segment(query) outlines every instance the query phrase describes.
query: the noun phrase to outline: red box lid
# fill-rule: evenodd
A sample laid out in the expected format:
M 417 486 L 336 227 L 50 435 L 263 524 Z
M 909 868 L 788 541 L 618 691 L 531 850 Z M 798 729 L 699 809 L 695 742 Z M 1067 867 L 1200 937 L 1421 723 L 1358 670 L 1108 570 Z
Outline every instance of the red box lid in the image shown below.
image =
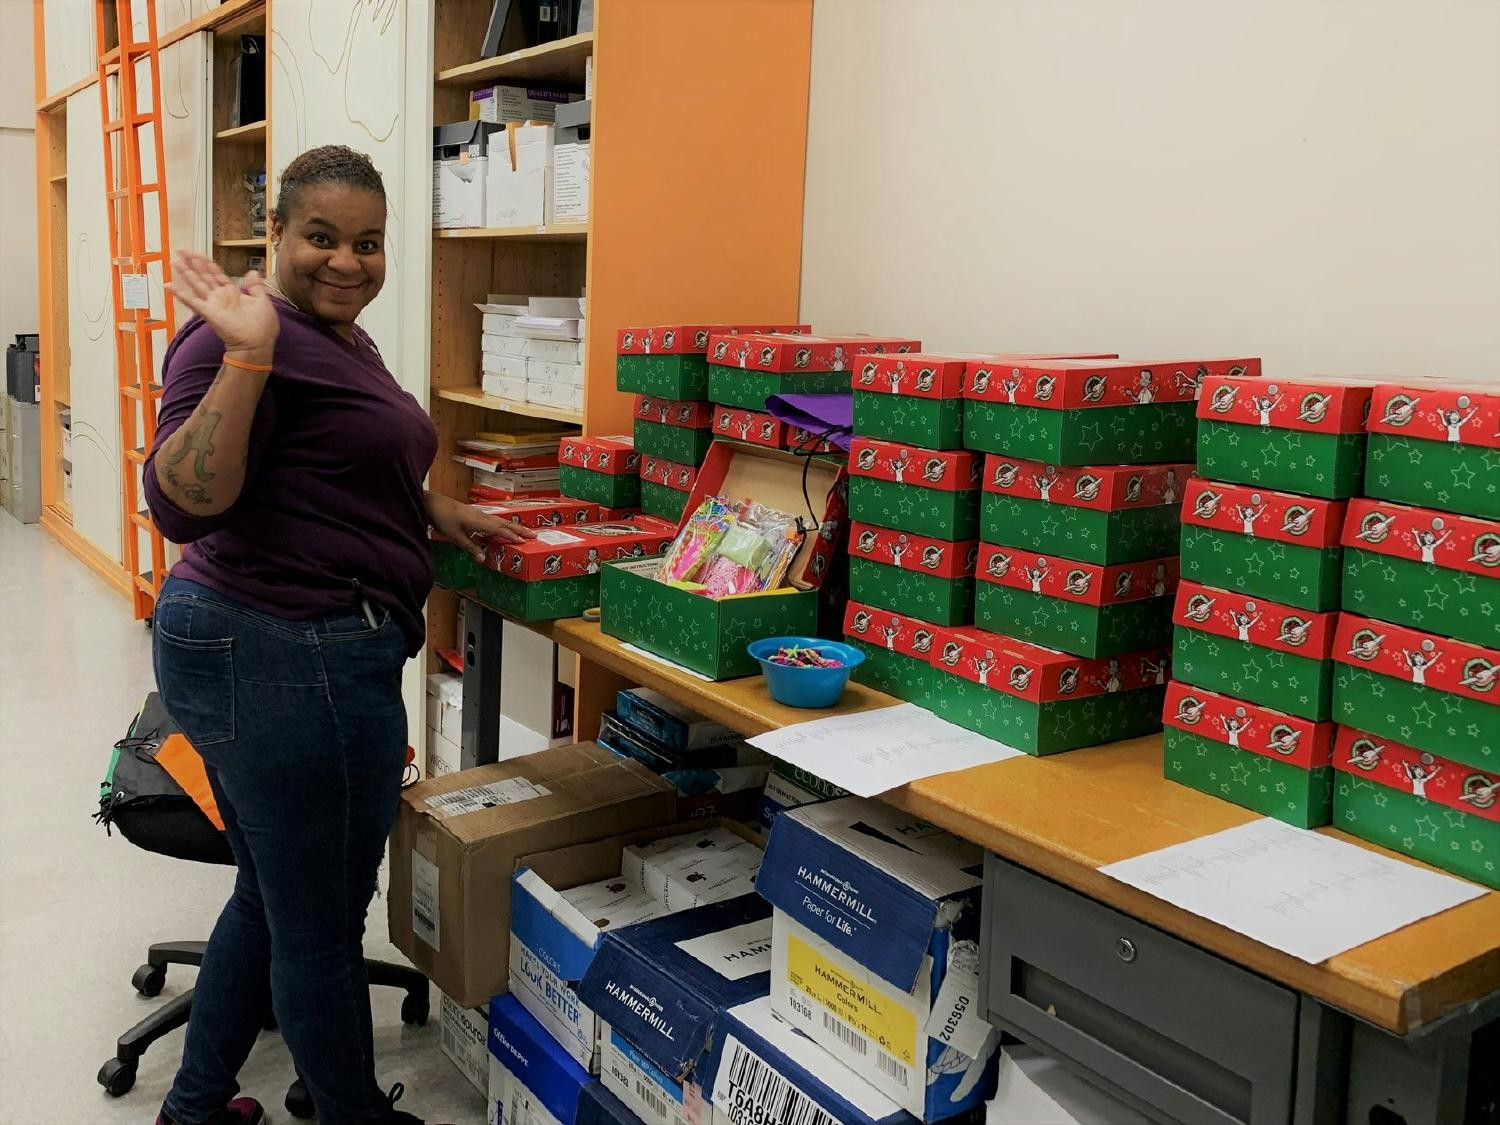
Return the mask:
M 640 463 L 640 476 L 643 481 L 649 481 L 681 491 L 690 491 L 697 477 L 697 467 L 675 463 L 660 457 L 643 456 Z
M 991 454 L 985 458 L 984 485 L 985 491 L 1078 507 L 1107 511 L 1181 503 L 1183 489 L 1195 469 L 1192 463 L 1147 465 L 1067 467 Z
M 1415 387 L 1388 384 L 1376 387 L 1372 397 L 1367 427 L 1368 432 L 1500 449 L 1500 393 L 1489 390 L 1454 387 L 1424 386 Z
M 784 426 L 782 448 L 801 454 L 834 454 L 845 457 L 845 451 L 831 441 L 810 430 L 788 424 Z
M 1346 726 L 1339 726 L 1335 741 L 1333 764 L 1337 769 L 1357 778 L 1412 794 L 1491 822 L 1500 822 L 1500 774 L 1487 773 L 1466 765 Z
M 1345 433 L 1362 432 L 1374 386 L 1369 383 L 1317 379 L 1309 380 L 1266 379 L 1231 376 L 1211 376 L 1203 381 L 1197 412 L 1199 418 L 1247 425 L 1321 433 Z
M 1076 359 L 997 365 L 987 362 L 972 362 L 963 395 L 968 399 L 1055 409 L 1140 405 L 1153 403 L 1193 401 L 1203 380 L 1217 375 L 1260 375 L 1260 359 L 1250 358 L 1144 361 L 1109 358 L 1096 360 Z
M 648 516 L 638 516 L 627 520 L 571 526 L 566 529 L 544 530 L 534 540 L 505 544 L 492 542 L 487 551 L 485 565 L 491 569 L 522 581 L 535 581 L 597 574 L 602 563 L 622 559 L 647 557 L 662 554 L 675 538 L 676 528 L 666 521 Z
M 720 405 L 712 406 L 713 430 L 716 436 L 777 448 L 783 448 L 785 423 L 766 413 Z
M 1163 723 L 1182 731 L 1202 736 L 1233 747 L 1308 769 L 1330 765 L 1335 724 L 1328 721 L 1316 722 L 1173 680 L 1168 686 L 1163 711 Z
M 1181 513 L 1181 523 L 1316 548 L 1326 548 L 1339 544 L 1348 501 L 1336 501 L 1208 480 L 1195 476 L 1188 481 Z
M 913 352 L 896 355 L 861 355 L 852 375 L 852 388 L 856 391 L 901 395 L 934 399 L 953 399 L 961 396 L 963 378 L 969 359 L 928 353 Z
M 1166 683 L 1170 670 L 1170 649 L 1152 649 L 1114 657 L 1091 659 L 1072 655 L 1003 635 L 982 631 L 971 625 L 939 630 L 932 665 L 939 670 L 950 672 L 966 680 L 1037 703 L 1100 695 Z
M 940 631 L 939 627 L 922 620 L 862 604 L 851 600 L 847 606 L 844 622 L 844 635 L 928 662 L 932 654 L 934 641 Z
M 976 540 L 954 542 L 854 521 L 850 524 L 850 557 L 865 558 L 901 569 L 943 578 L 954 579 L 973 575 L 979 546 Z
M 863 352 L 914 352 L 921 347 L 917 340 L 859 335 L 825 336 L 775 334 L 749 334 L 738 336 L 722 335 L 711 337 L 709 363 L 766 372 L 785 373 L 838 371 L 852 370 L 855 356 Z
M 637 419 L 680 427 L 700 429 L 710 427 L 713 421 L 712 417 L 713 405 L 707 402 L 694 400 L 674 400 L 644 396 L 636 396 L 635 415 Z
M 797 334 L 810 332 L 810 325 L 769 325 L 762 324 L 751 326 L 725 325 L 671 325 L 627 327 L 617 331 L 617 355 L 682 354 L 706 353 L 712 336 L 751 333 L 774 333 Z
M 557 497 L 541 499 L 520 498 L 498 503 L 478 503 L 478 507 L 485 512 L 526 527 L 537 528 L 594 522 L 597 518 L 598 506 L 589 502 Z
M 938 451 L 867 438 L 854 438 L 849 451 L 851 476 L 860 476 L 918 487 L 954 492 L 979 488 L 982 462 L 979 454 L 966 451 Z
M 1177 626 L 1316 660 L 1328 659 L 1331 654 L 1338 612 L 1315 613 L 1267 600 L 1184 580 L 1179 583 L 1172 622 Z
M 1465 516 L 1367 498 L 1350 499 L 1342 537 L 1343 546 L 1429 564 L 1446 569 L 1464 571 L 1489 578 L 1500 578 L 1500 521 Z
M 635 451 L 633 437 L 629 436 L 613 435 L 600 437 L 570 437 L 562 440 L 559 452 L 561 463 L 595 472 L 617 475 L 633 474 L 637 472 L 639 456 Z
M 1179 576 L 1179 556 L 1104 566 L 1043 555 L 1024 550 L 983 543 L 981 547 L 975 576 L 982 581 L 1087 605 L 1100 606 L 1169 595 L 1176 589 Z
M 1349 666 L 1365 668 L 1373 672 L 1494 705 L 1500 703 L 1495 689 L 1500 676 L 1500 651 L 1391 623 L 1382 622 L 1345 612 L 1340 614 L 1332 654 L 1334 660 Z

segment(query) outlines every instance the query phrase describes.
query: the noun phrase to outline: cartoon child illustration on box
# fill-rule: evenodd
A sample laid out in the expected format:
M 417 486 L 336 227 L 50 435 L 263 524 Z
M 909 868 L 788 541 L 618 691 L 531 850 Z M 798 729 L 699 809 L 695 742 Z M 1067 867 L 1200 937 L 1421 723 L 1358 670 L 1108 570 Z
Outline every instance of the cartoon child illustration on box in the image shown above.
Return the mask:
M 901 385 L 906 375 L 904 361 L 897 360 L 892 366 L 888 374 L 888 379 L 892 394 L 899 394 Z
M 1486 692 L 1492 689 L 1500 677 L 1500 665 L 1492 664 L 1480 657 L 1476 657 L 1466 664 L 1460 681 L 1461 685 L 1474 690 Z
M 651 354 L 652 348 L 654 341 L 654 329 L 648 328 L 642 336 L 643 351 L 647 354 Z
M 891 543 L 890 548 L 893 564 L 899 568 L 902 564 L 902 560 L 904 556 L 909 549 L 909 541 L 907 536 L 903 534 Z
M 750 342 L 741 342 L 736 351 L 735 357 L 741 369 L 747 369 L 752 349 Z
M 1019 369 L 1013 368 L 1008 376 L 1002 377 L 1001 386 L 1005 394 L 1007 403 L 1014 405 L 1016 401 L 1016 394 L 1022 382 L 1021 374 Z M 976 377 L 976 390 L 978 389 Z
M 1000 578 L 1005 576 L 1009 569 L 1012 560 L 1011 556 L 996 551 L 989 559 L 986 566 L 986 572 L 990 577 Z
M 1038 557 L 1035 566 L 1026 568 L 1023 573 L 1030 583 L 1031 591 L 1035 593 L 1041 593 L 1041 585 L 1044 579 L 1050 571 L 1050 565 L 1046 557 Z
M 1267 393 L 1262 395 L 1252 395 L 1250 402 L 1258 417 L 1259 425 L 1268 428 L 1271 424 L 1271 413 L 1284 397 L 1275 384 L 1267 386 Z
M 832 350 L 831 364 L 830 369 L 836 372 L 843 372 L 846 368 L 847 357 L 845 349 L 843 345 L 835 345 Z
M 1461 429 L 1479 413 L 1479 405 L 1470 406 L 1471 400 L 1468 395 L 1461 395 L 1456 399 L 1457 409 L 1445 409 L 1440 407 L 1432 412 L 1436 420 L 1445 428 L 1448 443 L 1461 443 Z M 1462 413 L 1466 408 L 1468 413 Z
M 1037 489 L 1041 500 L 1045 503 L 1050 503 L 1050 493 L 1053 486 L 1057 481 L 1059 474 L 1054 466 L 1048 464 L 1042 474 L 1032 474 L 1032 481 Z
M 1138 405 L 1150 404 L 1155 401 L 1157 392 L 1154 383 L 1154 376 L 1150 370 L 1144 369 L 1139 372 L 1139 388 L 1125 387 L 1124 391 L 1125 395 Z
M 748 415 L 740 418 L 737 424 L 740 440 L 746 440 L 752 421 Z
M 1440 773 L 1443 767 L 1433 761 L 1432 755 L 1423 753 L 1419 764 L 1408 761 L 1401 761 L 1400 766 L 1411 786 L 1413 796 L 1426 798 L 1426 785 Z
M 1287 756 L 1292 755 L 1296 750 L 1303 736 L 1303 731 L 1284 725 L 1278 725 L 1273 731 L 1267 745 L 1273 752 Z
M 1157 564 L 1154 569 L 1151 589 L 1153 596 L 1160 597 L 1166 595 L 1168 586 L 1166 564 Z
M 1266 505 L 1262 501 L 1259 493 L 1252 495 L 1250 503 L 1235 505 L 1235 512 L 1242 525 L 1242 530 L 1244 534 L 1251 537 L 1255 536 L 1255 523 L 1263 514 L 1266 509 Z
M 1173 504 L 1177 502 L 1178 496 L 1176 471 L 1172 469 L 1166 470 L 1161 496 L 1163 504 Z
M 585 446 L 579 449 L 579 459 L 582 467 L 586 469 L 590 468 L 593 454 L 591 447 Z M 601 468 L 605 467 L 607 460 L 601 461 Z M 607 453 L 600 456 L 607 459 Z
M 1199 396 L 1202 382 L 1208 373 L 1206 366 L 1199 365 L 1191 376 L 1182 370 L 1174 371 L 1174 380 L 1179 392 L 1183 394 L 1191 392 L 1191 396 L 1195 399 Z
M 1436 565 L 1435 552 L 1452 534 L 1451 529 L 1444 530 L 1444 519 L 1435 517 L 1432 521 L 1432 530 L 1422 529 L 1412 529 L 1411 534 L 1414 542 L 1420 552 L 1422 563 Z M 1442 531 L 1441 536 L 1436 533 Z
M 904 473 L 911 460 L 911 455 L 908 449 L 901 449 L 898 455 L 891 460 L 890 465 L 896 484 L 904 484 Z
M 1422 641 L 1419 649 L 1402 649 L 1402 656 L 1411 673 L 1411 683 L 1426 686 L 1426 672 L 1437 663 L 1443 655 L 1442 651 L 1435 648 L 1434 642 L 1429 639 Z
M 900 632 L 901 623 L 899 618 L 893 617 L 879 629 L 887 650 L 894 651 L 894 642 Z
M 1115 693 L 1121 690 L 1122 684 L 1118 659 L 1109 659 L 1106 675 L 1101 682 L 1106 693 Z
M 993 480 L 996 487 L 1005 489 L 1012 488 L 1017 478 L 1019 467 L 1013 463 L 1003 462 L 996 466 Z
M 1237 707 L 1233 715 L 1225 716 L 1219 716 L 1219 722 L 1228 737 L 1228 744 L 1235 748 L 1241 748 L 1240 737 L 1248 732 L 1253 724 L 1246 714 L 1245 707 Z
M 597 575 L 600 571 L 600 567 L 599 552 L 597 548 L 590 547 L 587 552 L 586 559 L 581 568 L 585 574 L 592 575 Z
M 1262 619 L 1263 614 L 1257 611 L 1255 601 L 1246 602 L 1243 610 L 1230 610 L 1225 614 L 1232 626 L 1236 629 L 1239 641 L 1248 643 L 1250 639 L 1249 632 L 1252 627 Z
M 986 650 L 982 657 L 978 656 L 973 657 L 972 661 L 980 686 L 988 686 L 988 675 L 997 663 L 993 650 Z
M 1160 685 L 1165 683 L 1169 664 L 1167 659 L 1155 660 L 1148 657 L 1142 659 L 1141 670 L 1143 677 L 1150 679 L 1152 683 Z

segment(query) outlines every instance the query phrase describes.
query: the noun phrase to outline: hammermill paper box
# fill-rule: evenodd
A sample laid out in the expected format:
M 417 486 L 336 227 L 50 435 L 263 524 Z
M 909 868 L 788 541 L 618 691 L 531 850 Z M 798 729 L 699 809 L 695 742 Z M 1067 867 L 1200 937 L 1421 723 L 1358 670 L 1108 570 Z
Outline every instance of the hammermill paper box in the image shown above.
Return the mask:
M 669 785 L 637 763 L 623 760 L 593 743 L 580 743 L 423 781 L 403 791 L 391 845 L 391 882 L 387 899 L 390 939 L 417 967 L 460 1004 L 474 1006 L 507 989 L 511 877 L 521 856 L 672 821 L 676 796 Z
M 774 1011 L 904 1110 L 929 1122 L 964 1114 L 993 1094 L 998 1036 L 979 1014 L 980 848 L 879 802 L 852 797 L 786 811 L 775 822 L 756 889 L 774 905 L 771 999 Z

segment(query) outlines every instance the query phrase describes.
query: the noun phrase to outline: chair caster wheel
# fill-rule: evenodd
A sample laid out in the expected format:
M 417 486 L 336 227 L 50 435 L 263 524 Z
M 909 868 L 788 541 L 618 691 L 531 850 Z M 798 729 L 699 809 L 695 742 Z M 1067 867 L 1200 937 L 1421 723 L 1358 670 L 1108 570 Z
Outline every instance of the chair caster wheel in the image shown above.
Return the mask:
M 430 1012 L 430 1002 L 428 996 L 409 993 L 403 999 L 400 1012 L 400 1016 L 403 1023 L 409 1026 L 423 1026 L 427 1024 Z
M 154 966 L 148 963 L 140 966 L 135 972 L 132 978 L 132 985 L 139 994 L 146 997 L 155 997 L 160 994 L 164 986 L 166 978 L 166 966 Z
M 137 1064 L 133 1062 L 124 1062 L 117 1058 L 112 1058 L 102 1065 L 96 1079 L 110 1097 L 117 1098 L 122 1096 L 133 1088 L 137 1075 Z
M 289 1087 L 284 1100 L 284 1105 L 287 1111 L 295 1118 L 302 1120 L 311 1119 L 315 1114 L 314 1106 L 310 1095 L 303 1081 L 299 1078 Z

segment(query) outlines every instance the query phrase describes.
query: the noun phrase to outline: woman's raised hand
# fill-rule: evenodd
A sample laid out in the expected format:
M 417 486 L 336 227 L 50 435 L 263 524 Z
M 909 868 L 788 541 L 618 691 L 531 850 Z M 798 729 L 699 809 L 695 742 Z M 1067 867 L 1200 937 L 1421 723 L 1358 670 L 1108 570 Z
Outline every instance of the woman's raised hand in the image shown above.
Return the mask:
M 175 297 L 207 322 L 224 344 L 226 351 L 252 362 L 269 363 L 279 334 L 279 320 L 264 280 L 256 271 L 248 272 L 242 289 L 210 258 L 192 251 L 180 251 L 174 255 L 173 280 L 168 287 Z

